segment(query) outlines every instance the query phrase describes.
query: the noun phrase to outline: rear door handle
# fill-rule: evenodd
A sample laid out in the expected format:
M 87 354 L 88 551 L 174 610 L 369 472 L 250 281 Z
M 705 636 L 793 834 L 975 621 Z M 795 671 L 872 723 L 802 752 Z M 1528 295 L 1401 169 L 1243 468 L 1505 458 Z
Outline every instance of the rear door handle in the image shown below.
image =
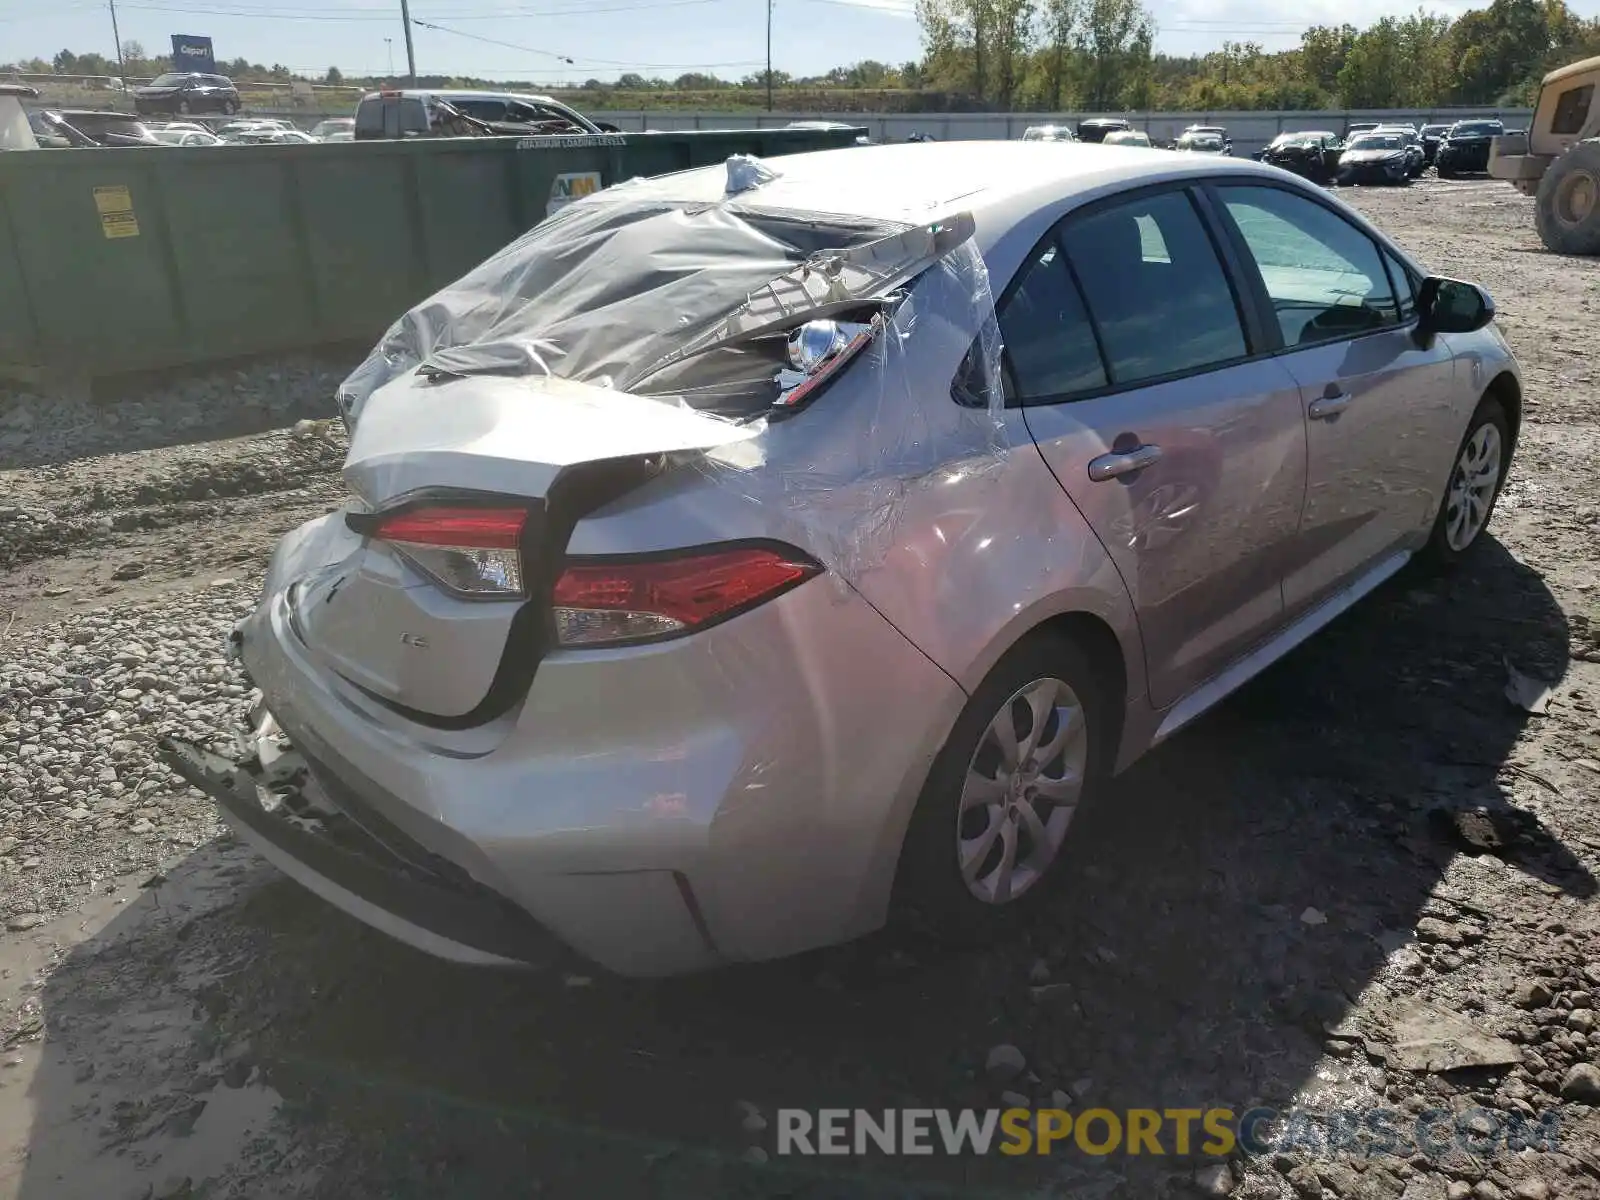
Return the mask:
M 1340 391 L 1327 394 L 1311 403 L 1308 408 L 1308 415 L 1313 419 L 1326 419 L 1338 415 L 1348 408 L 1352 400 L 1351 394 Z
M 1090 479 L 1097 482 L 1109 480 L 1141 470 L 1157 462 L 1163 454 L 1158 445 L 1145 444 L 1127 451 L 1105 453 L 1090 460 L 1088 464 L 1088 474 Z

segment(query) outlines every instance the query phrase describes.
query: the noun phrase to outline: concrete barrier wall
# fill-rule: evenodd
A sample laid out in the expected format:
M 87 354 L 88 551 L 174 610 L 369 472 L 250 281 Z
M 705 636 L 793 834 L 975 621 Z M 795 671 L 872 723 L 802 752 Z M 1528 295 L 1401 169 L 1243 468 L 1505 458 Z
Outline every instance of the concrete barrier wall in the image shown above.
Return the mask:
M 594 116 L 628 130 L 671 130 L 726 129 L 781 126 L 797 120 L 844 121 L 867 128 L 873 140 L 902 141 L 914 133 L 927 133 L 940 140 L 1019 139 L 1028 126 L 1052 123 L 1071 124 L 1090 116 L 1122 116 L 1161 144 L 1167 144 L 1192 123 L 1227 127 L 1237 154 L 1251 155 L 1284 131 L 1326 130 L 1343 135 L 1351 122 L 1374 121 L 1424 124 L 1483 118 L 1499 118 L 1510 128 L 1525 128 L 1532 115 L 1532 109 L 1438 109 L 1206 112 L 1131 114 L 1072 113 L 918 114 L 810 113 L 798 112 L 748 113 L 633 111 L 598 113 Z

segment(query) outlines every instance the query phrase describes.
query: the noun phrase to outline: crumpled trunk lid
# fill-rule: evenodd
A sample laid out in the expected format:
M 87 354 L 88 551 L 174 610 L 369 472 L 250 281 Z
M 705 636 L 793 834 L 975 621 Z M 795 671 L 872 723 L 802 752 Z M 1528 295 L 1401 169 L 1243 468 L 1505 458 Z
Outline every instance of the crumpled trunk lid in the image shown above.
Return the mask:
M 352 510 L 380 512 L 399 503 L 499 498 L 529 511 L 522 553 L 528 595 L 522 600 L 468 600 L 447 593 L 381 539 L 352 533 L 330 545 L 331 560 L 309 569 L 291 588 L 292 617 L 300 639 L 316 663 L 376 698 L 424 722 L 463 726 L 489 719 L 516 700 L 541 651 L 549 576 L 559 565 L 572 524 L 589 507 L 645 478 L 649 462 L 665 454 L 693 453 L 752 438 L 758 431 L 656 400 L 556 378 L 475 376 L 433 382 L 412 373 L 374 392 L 353 432 L 344 478 L 359 501 Z

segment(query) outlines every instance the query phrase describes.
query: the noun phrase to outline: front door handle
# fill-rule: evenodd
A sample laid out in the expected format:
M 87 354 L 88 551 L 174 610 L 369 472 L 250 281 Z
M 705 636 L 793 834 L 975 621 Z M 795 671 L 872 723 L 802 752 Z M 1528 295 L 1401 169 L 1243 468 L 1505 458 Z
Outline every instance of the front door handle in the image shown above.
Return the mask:
M 1308 406 L 1308 415 L 1313 419 L 1327 419 L 1338 415 L 1348 408 L 1352 400 L 1350 393 L 1339 391 L 1331 391 L 1315 401 Z
M 1130 450 L 1106 453 L 1091 459 L 1088 465 L 1088 474 L 1090 479 L 1097 482 L 1109 480 L 1141 470 L 1157 462 L 1163 453 L 1158 445 L 1145 444 Z

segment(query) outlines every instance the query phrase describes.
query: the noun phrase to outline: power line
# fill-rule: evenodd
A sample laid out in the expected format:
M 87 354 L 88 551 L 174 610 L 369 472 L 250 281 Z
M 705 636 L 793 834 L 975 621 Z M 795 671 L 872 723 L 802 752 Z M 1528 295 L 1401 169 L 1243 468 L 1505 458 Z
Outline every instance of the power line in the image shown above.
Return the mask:
M 711 3 L 726 3 L 730 0 L 657 0 L 657 2 L 635 3 L 603 7 L 574 7 L 544 10 L 509 9 L 501 10 L 470 10 L 438 14 L 454 21 L 511 20 L 538 17 L 584 16 L 593 13 L 605 13 L 672 9 Z
M 708 69 L 759 66 L 761 60 L 713 63 L 652 63 L 585 57 L 580 60 L 587 65 L 650 69 Z M 421 27 L 493 45 L 552 58 L 571 65 L 577 65 L 578 61 L 571 56 L 457 30 L 419 19 L 413 18 L 412 23 Z
M 256 20 L 272 19 L 311 20 L 363 23 L 397 23 L 397 18 L 389 14 L 341 15 L 323 10 L 223 10 L 172 5 L 126 4 L 122 6 L 125 10 L 132 10 L 207 16 L 213 18 L 226 18 Z

